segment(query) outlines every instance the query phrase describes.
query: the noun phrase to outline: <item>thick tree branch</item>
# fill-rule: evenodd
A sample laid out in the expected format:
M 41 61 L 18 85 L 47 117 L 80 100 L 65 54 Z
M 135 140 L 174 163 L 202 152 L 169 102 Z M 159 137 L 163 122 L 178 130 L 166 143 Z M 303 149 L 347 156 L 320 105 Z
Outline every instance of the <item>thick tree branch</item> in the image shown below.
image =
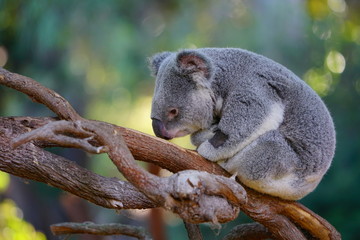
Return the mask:
M 261 194 L 246 187 L 248 201 L 237 202 L 245 213 L 252 218 L 266 227 L 276 239 L 305 239 L 305 237 L 296 226 L 300 227 L 315 237 L 321 239 L 341 239 L 339 233 L 325 220 L 300 204 L 295 202 L 282 200 L 277 198 Z M 110 153 L 115 151 L 116 146 L 109 147 L 108 144 L 103 144 L 105 139 L 98 139 L 99 134 L 91 123 L 90 125 L 85 127 L 86 130 L 91 130 L 95 135 L 93 142 L 85 140 L 97 148 L 103 145 L 109 148 L 109 154 L 113 161 L 118 158 L 121 159 L 119 165 L 124 164 L 122 157 L 133 158 L 154 163 L 171 171 L 176 172 L 181 170 L 190 169 L 205 171 L 218 175 L 229 176 L 221 167 L 204 159 L 195 152 L 182 149 L 172 144 L 156 138 L 131 130 L 118 127 L 112 126 L 113 130 L 124 137 L 124 139 L 132 154 L 122 152 L 124 148 L 118 152 L 119 156 L 112 156 Z M 17 154 L 23 158 L 28 158 L 27 162 L 32 162 L 32 168 L 39 168 L 37 157 L 46 152 L 33 145 L 44 146 L 44 142 L 39 141 L 25 144 L 15 151 L 8 148 L 0 148 L 0 150 L 7 154 L 4 158 L 2 152 L 0 158 L 1 163 L 0 168 L 16 175 L 18 171 L 18 167 L 23 164 L 27 165 L 26 161 L 21 162 L 20 160 L 13 162 L 10 159 Z M 0 83 L 22 91 L 49 107 L 63 119 L 79 120 L 81 118 L 66 107 L 62 108 L 57 105 L 51 97 L 41 97 L 42 94 L 48 95 L 47 91 L 39 91 L 40 96 L 34 97 L 35 93 L 16 87 L 17 83 L 11 84 L 12 78 L 20 82 L 24 81 L 28 84 L 28 79 L 19 75 L 9 74 L 7 71 L 0 68 Z M 24 173 L 23 177 L 33 179 L 44 182 L 48 182 L 47 178 L 52 177 L 41 171 L 30 169 L 29 175 Z M 113 207 L 117 205 L 108 203 L 117 198 L 123 204 L 122 193 L 116 196 L 110 195 L 105 195 L 109 200 L 102 201 L 96 198 L 91 200 L 107 207 Z M 0 142 L 8 141 L 15 136 L 5 127 L 1 125 L 0 132 L 3 137 Z M 62 179 L 64 173 L 60 173 L 60 180 L 53 179 L 51 184 L 57 187 L 67 182 Z M 109 179 L 97 192 L 107 192 L 108 185 L 112 186 L 111 181 L 118 182 L 118 180 Z M 24 127 L 20 122 L 12 119 L 11 127 Z M 81 189 L 76 191 L 88 191 L 88 186 L 84 186 L 80 184 L 74 184 Z M 90 181 L 87 177 L 81 178 L 75 180 L 82 182 Z M 138 187 L 142 185 L 135 178 L 131 180 Z M 54 172 L 68 171 L 73 169 L 61 168 Z M 139 199 L 146 200 L 145 196 L 138 193 Z M 148 204 L 144 207 L 151 207 L 162 203 L 158 202 L 158 204 Z M 87 138 L 84 134 L 78 133 L 81 139 Z M 70 188 L 62 187 L 65 191 L 74 191 Z M 10 167 L 1 164 L 7 161 L 10 165 Z M 50 158 L 55 156 L 48 155 L 43 158 Z M 36 85 L 37 89 L 44 87 Z M 60 102 L 65 106 L 67 102 L 62 98 L 66 103 Z M 214 189 L 210 187 L 212 193 L 214 193 Z M 43 121 L 33 119 L 30 121 Z M 184 202 L 184 197 L 179 199 Z M 46 174 L 41 177 L 38 174 Z M 220 195 L 225 196 L 224 191 Z M 87 195 L 86 199 L 92 198 Z M 120 146 L 125 146 L 121 142 Z M 122 172 L 124 168 L 120 166 Z M 35 88 L 31 88 L 36 92 Z M 72 178 L 76 176 L 69 176 Z
M 121 181 L 115 178 L 108 178 L 101 176 L 81 167 L 75 163 L 57 155 L 53 154 L 38 147 L 34 144 L 45 146 L 42 142 L 30 143 L 25 144 L 13 150 L 10 145 L 11 140 L 23 133 L 29 132 L 30 130 L 54 121 L 56 119 L 50 118 L 38 118 L 20 117 L 14 118 L 10 117 L 8 118 L 0 118 L 0 170 L 7 172 L 16 176 L 37 181 L 42 182 L 69 192 L 103 207 L 117 209 L 136 209 L 156 207 L 158 206 L 141 193 L 130 183 Z
M 117 167 L 129 181 L 148 197 L 162 206 L 178 214 L 185 220 L 192 223 L 210 222 L 217 223 L 227 222 L 236 218 L 239 211 L 237 205 L 246 200 L 246 194 L 243 188 L 232 179 L 199 171 L 189 170 L 179 172 L 167 178 L 161 178 L 149 173 L 137 165 L 131 153 L 127 147 L 121 135 L 112 125 L 106 123 L 82 119 L 72 122 L 63 120 L 50 123 L 35 130 L 25 134 L 13 140 L 13 145 L 18 146 L 22 143 L 33 140 L 46 140 L 52 143 L 58 144 L 63 147 L 79 147 L 87 151 L 94 152 L 98 152 L 94 149 L 107 149 L 109 157 Z M 106 147 L 94 147 L 88 142 L 91 140 L 97 140 L 97 144 Z M 74 137 L 64 136 L 70 134 Z

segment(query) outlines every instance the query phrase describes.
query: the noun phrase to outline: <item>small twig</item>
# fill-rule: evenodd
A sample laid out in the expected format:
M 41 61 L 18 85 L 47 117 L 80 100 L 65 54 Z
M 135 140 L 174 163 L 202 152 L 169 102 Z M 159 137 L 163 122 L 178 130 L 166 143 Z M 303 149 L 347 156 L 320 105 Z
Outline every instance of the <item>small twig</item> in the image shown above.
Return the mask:
M 248 224 L 242 224 L 232 229 L 222 240 L 258 240 L 273 239 L 273 235 L 271 233 L 267 228 L 262 225 L 258 223 L 250 223 Z
M 51 122 L 45 126 L 19 136 L 12 141 L 12 147 L 15 148 L 25 143 L 29 142 L 33 140 L 42 141 L 47 141 L 53 144 L 61 145 L 62 147 L 66 147 L 81 148 L 88 152 L 97 154 L 99 153 L 106 152 L 107 148 L 102 146 L 98 147 L 94 146 L 89 143 L 93 138 L 93 134 L 83 130 L 82 128 L 78 126 L 77 122 L 69 122 L 64 120 L 60 120 L 62 121 Z M 70 137 L 71 134 L 75 134 L 79 138 Z
M 54 235 L 77 234 L 81 234 L 104 235 L 124 235 L 134 237 L 141 240 L 150 240 L 152 239 L 149 234 L 144 228 L 115 223 L 107 224 L 96 224 L 91 222 L 77 223 L 70 222 L 62 223 L 51 225 L 51 230 Z

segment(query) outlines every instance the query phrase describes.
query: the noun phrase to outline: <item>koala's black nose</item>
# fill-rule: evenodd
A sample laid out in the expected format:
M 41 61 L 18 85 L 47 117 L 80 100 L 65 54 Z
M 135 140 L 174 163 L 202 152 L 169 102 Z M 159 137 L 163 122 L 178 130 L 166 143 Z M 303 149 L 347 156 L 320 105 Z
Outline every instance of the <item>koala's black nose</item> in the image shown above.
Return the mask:
M 156 136 L 164 139 L 169 140 L 173 138 L 167 135 L 169 135 L 165 127 L 165 126 L 162 121 L 154 118 L 152 120 L 152 124 L 153 130 Z

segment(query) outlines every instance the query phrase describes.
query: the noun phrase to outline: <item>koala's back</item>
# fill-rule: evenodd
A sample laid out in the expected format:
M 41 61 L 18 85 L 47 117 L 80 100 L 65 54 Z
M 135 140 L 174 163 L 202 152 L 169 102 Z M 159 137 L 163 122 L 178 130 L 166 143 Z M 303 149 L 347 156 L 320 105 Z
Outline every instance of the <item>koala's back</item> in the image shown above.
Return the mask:
M 246 89 L 259 95 L 264 95 L 271 102 L 278 102 L 284 106 L 283 120 L 278 129 L 289 145 L 300 158 L 297 174 L 304 176 L 319 175 L 323 175 L 329 167 L 335 151 L 335 132 L 333 122 L 329 112 L 320 97 L 304 82 L 288 69 L 272 60 L 265 57 L 242 49 L 224 48 L 206 48 L 197 50 L 209 57 L 215 65 L 215 81 L 213 82 L 214 90 L 224 98 L 224 102 L 226 105 L 226 98 L 233 92 L 240 92 Z

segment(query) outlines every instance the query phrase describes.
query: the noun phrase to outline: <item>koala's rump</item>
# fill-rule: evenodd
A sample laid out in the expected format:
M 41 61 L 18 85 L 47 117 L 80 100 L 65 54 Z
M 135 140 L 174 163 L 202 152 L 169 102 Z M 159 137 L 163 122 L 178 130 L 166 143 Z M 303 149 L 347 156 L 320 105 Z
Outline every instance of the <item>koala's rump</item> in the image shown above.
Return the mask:
M 319 96 L 315 93 L 307 86 L 303 86 L 303 88 L 308 88 L 307 91 L 295 92 L 287 99 L 287 105 L 284 114 L 284 120 L 279 129 L 282 134 L 289 145 L 302 161 L 298 168 L 304 175 L 308 175 L 312 173 L 323 172 L 324 174 L 329 167 L 334 155 L 335 147 L 335 132 L 333 122 L 329 112 Z

